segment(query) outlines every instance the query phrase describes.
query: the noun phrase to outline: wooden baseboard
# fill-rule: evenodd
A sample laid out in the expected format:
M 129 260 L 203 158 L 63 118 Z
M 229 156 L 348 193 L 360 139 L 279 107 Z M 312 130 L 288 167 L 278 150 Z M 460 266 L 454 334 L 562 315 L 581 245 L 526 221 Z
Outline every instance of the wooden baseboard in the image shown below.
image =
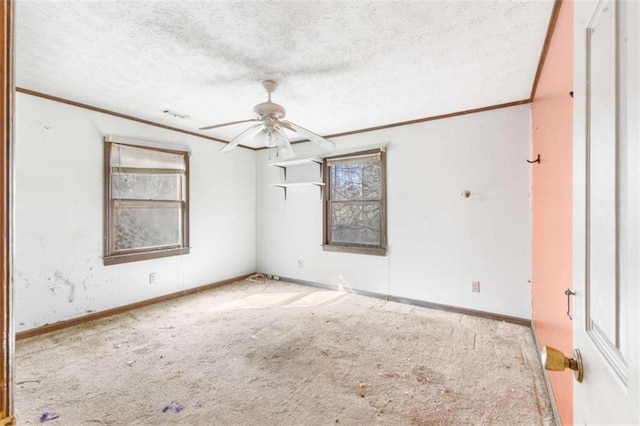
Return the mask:
M 499 314 L 447 305 L 430 302 L 414 299 L 356 289 L 344 288 L 343 290 L 350 293 L 392 301 L 407 304 L 435 309 L 478 317 L 508 322 L 511 323 L 531 327 L 533 323 L 529 319 Z M 299 284 L 322 288 L 333 290 L 337 290 L 340 288 L 336 285 L 326 284 L 302 280 L 281 276 L 280 280 Z
M 540 342 L 537 335 L 535 328 L 532 321 L 531 330 L 536 347 L 538 355 L 538 360 L 540 360 L 540 364 L 545 385 L 552 409 L 553 414 L 555 423 L 556 426 L 561 426 L 560 418 L 554 395 L 550 382 L 547 371 L 542 364 L 541 357 L 541 349 Z
M 99 319 L 184 296 L 197 293 L 245 279 L 253 274 L 247 274 L 241 276 L 157 297 L 102 311 L 67 320 L 45 325 L 16 333 L 16 341 L 44 334 L 94 320 Z M 396 302 L 462 314 L 512 323 L 532 327 L 532 323 L 528 319 L 446 305 L 414 299 L 355 289 L 344 289 L 348 292 L 365 296 L 388 300 Z M 339 286 L 308 281 L 282 276 L 279 280 L 305 285 L 333 290 L 337 290 Z
M 126 312 L 135 309 L 193 294 L 229 284 L 236 281 L 243 280 L 253 274 L 247 274 L 225 280 L 220 281 L 197 287 L 187 289 L 177 292 L 110 309 L 89 314 L 67 320 L 45 325 L 16 333 L 15 340 L 19 340 L 37 336 L 87 322 Z

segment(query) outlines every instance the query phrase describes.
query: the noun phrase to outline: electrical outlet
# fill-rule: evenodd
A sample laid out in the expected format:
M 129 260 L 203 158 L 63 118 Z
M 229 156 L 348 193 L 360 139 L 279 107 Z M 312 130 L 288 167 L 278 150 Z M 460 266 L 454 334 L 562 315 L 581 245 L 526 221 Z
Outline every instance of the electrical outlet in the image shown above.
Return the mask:
M 477 293 L 481 292 L 480 291 L 480 282 L 478 281 L 472 281 L 472 292 Z
M 303 268 L 304 267 L 304 263 L 303 259 L 300 259 L 296 262 L 298 262 L 298 266 L 299 268 Z
M 156 274 L 157 273 L 153 272 L 149 274 L 149 283 L 152 284 L 156 283 Z

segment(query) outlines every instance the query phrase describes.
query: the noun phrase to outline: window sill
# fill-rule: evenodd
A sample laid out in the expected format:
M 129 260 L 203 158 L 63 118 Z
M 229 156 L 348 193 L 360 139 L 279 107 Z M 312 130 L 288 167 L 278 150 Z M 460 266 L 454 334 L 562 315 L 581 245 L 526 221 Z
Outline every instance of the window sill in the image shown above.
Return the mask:
M 178 248 L 137 253 L 106 256 L 102 259 L 105 266 L 124 263 L 146 260 L 180 255 L 189 254 L 190 250 L 190 247 L 186 247 L 182 248 Z
M 351 246 L 336 245 L 324 244 L 322 246 L 324 251 L 341 252 L 347 253 L 360 254 L 380 256 L 386 256 L 387 252 L 386 248 L 363 247 Z

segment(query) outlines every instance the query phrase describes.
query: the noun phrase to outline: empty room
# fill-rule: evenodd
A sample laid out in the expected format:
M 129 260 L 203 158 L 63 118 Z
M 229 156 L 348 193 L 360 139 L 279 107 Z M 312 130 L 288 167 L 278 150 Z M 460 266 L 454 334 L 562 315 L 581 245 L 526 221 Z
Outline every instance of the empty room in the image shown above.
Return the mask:
M 640 160 L 640 4 L 632 1 L 511 0 L 423 1 L 61 1 L 19 0 L 2 2 L 3 58 L 2 303 L 3 357 L 0 426 L 20 424 L 82 425 L 347 424 L 351 425 L 508 424 L 640 424 L 640 178 L 637 165 Z

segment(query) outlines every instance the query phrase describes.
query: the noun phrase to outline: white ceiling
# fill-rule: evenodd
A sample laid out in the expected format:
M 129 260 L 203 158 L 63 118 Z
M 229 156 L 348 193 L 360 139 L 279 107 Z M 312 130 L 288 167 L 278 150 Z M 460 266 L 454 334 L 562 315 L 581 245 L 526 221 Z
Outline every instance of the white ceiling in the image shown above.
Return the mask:
M 322 135 L 327 135 L 527 99 L 530 94 L 553 6 L 553 0 L 393 1 L 59 1 L 16 1 L 16 86 L 215 137 L 229 140 L 249 125 L 243 124 L 201 132 L 197 128 L 206 125 L 252 118 L 252 106 L 267 99 L 260 81 L 273 78 L 281 84 L 272 99 L 287 108 L 287 119 Z M 191 116 L 187 119 L 177 119 L 161 112 L 166 109 Z

